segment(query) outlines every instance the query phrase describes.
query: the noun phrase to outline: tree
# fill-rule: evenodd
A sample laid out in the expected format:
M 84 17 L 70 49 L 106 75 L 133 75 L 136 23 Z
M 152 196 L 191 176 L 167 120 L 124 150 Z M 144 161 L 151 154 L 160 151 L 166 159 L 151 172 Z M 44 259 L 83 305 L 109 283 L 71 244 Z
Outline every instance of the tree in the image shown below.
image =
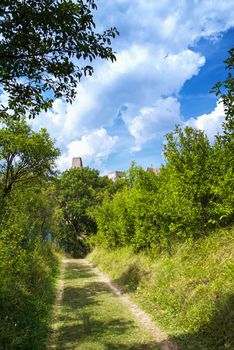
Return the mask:
M 95 32 L 95 25 L 93 17 L 93 12 L 97 7 L 94 0 L 26 0 L 22 1 L 16 0 L 2 0 L 0 6 L 0 86 L 8 96 L 8 106 L 0 106 L 0 117 L 7 117 L 9 114 L 18 117 L 28 112 L 30 117 L 34 117 L 42 110 L 46 110 L 51 107 L 54 99 L 64 97 L 66 101 L 71 102 L 76 95 L 78 83 L 83 75 L 93 75 L 93 67 L 89 64 L 96 58 L 115 60 L 115 56 L 111 47 L 111 39 L 118 35 L 116 28 L 110 28 L 101 34 Z
M 167 163 L 160 175 L 164 178 L 159 191 L 160 198 L 159 200 L 161 212 L 165 211 L 165 219 L 168 223 L 170 232 L 177 235 L 195 236 L 202 233 L 208 226 L 210 217 L 209 216 L 210 203 L 211 203 L 213 196 L 211 189 L 212 174 L 211 167 L 212 148 L 206 135 L 202 131 L 187 127 L 183 130 L 177 126 L 173 132 L 166 135 L 166 143 L 164 146 L 164 153 Z
M 231 141 L 233 145 L 234 139 L 234 78 L 232 74 L 232 72 L 234 68 L 234 48 L 229 49 L 229 57 L 224 61 L 226 65 L 226 69 L 229 71 L 228 74 L 227 78 L 222 82 L 217 82 L 211 91 L 212 92 L 216 94 L 216 96 L 220 96 L 222 102 L 224 106 L 225 114 L 224 132 L 226 140 L 227 139 Z M 231 149 L 234 150 L 234 148 Z
M 54 143 L 44 129 L 39 132 L 35 132 L 26 124 L 24 120 L 16 121 L 10 119 L 5 121 L 0 130 L 0 282 L 0 340 L 1 348 L 14 349 L 40 349 L 45 347 L 41 341 L 40 336 L 45 339 L 47 318 L 49 312 L 48 301 L 53 292 L 53 278 L 56 267 L 56 259 L 50 246 L 45 239 L 47 234 L 53 231 L 53 219 L 56 200 L 53 182 L 54 162 L 59 152 L 54 146 Z M 35 329 L 40 330 L 41 336 L 35 333 Z
M 101 198 L 100 194 L 108 184 L 108 181 L 104 178 L 99 177 L 99 172 L 96 170 L 88 168 L 73 168 L 64 172 L 59 180 L 59 195 L 60 207 L 59 218 L 62 228 L 58 234 L 58 238 L 68 251 L 72 252 L 75 257 L 84 254 L 86 250 L 85 238 L 96 232 L 96 223 L 90 214 L 90 209 L 100 202 Z
M 6 120 L 0 130 L 0 187 L 3 198 L 4 197 L 8 196 L 15 185 L 20 183 L 27 184 L 31 186 L 33 181 L 47 178 L 54 174 L 54 167 L 56 159 L 60 153 L 58 149 L 54 147 L 54 141 L 50 139 L 46 129 L 42 129 L 38 132 L 34 132 L 26 123 L 24 120 L 17 121 L 13 120 Z

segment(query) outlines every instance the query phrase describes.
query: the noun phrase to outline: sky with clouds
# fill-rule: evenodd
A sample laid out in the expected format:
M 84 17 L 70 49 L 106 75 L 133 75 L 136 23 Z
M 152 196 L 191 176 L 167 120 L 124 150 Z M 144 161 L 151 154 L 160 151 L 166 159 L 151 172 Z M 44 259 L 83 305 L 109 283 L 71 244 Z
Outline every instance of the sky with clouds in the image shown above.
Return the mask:
M 162 162 L 162 147 L 164 135 L 173 130 L 175 124 L 186 125 L 205 130 L 211 140 L 220 131 L 224 113 L 222 105 L 218 103 L 217 98 L 208 92 L 216 82 L 224 79 L 226 75 L 223 61 L 227 56 L 227 50 L 233 46 L 234 24 L 234 0 L 226 0 L 99 0 L 95 18 L 98 32 L 115 25 L 121 34 L 112 44 L 118 60 L 114 63 L 100 60 L 95 62 L 95 72 L 92 77 L 84 78 L 79 86 L 77 96 L 72 105 L 56 99 L 52 110 L 41 115 L 33 121 L 33 128 L 46 127 L 63 152 L 57 164 L 61 170 L 71 167 L 71 157 L 81 156 L 85 165 L 99 169 L 103 174 L 113 170 L 126 170 L 133 159 L 143 167 L 152 166 L 159 167 Z

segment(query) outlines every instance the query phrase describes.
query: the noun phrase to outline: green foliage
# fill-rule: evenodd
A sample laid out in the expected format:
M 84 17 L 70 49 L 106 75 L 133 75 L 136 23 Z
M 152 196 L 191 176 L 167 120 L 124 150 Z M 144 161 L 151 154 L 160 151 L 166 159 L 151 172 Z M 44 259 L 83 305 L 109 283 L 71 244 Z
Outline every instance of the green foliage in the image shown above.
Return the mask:
M 228 223 L 233 222 L 234 216 L 234 210 L 233 212 L 234 204 L 234 156 L 230 151 L 229 144 L 223 141 L 223 139 L 219 137 L 217 139 L 213 149 L 213 155 L 212 160 L 210 166 L 210 172 L 212 172 L 212 180 L 210 184 L 213 197 L 211 204 L 210 212 L 212 213 L 212 222 L 219 223 L 223 225 L 227 225 Z
M 64 97 L 70 103 L 75 97 L 79 81 L 83 75 L 93 75 L 92 61 L 96 58 L 115 60 L 115 56 L 111 47 L 111 40 L 118 35 L 116 28 L 111 28 L 101 33 L 96 33 L 93 13 L 97 8 L 94 0 L 80 0 L 76 1 L 70 0 L 45 0 L 41 1 L 33 0 L 18 1 L 14 0 L 3 0 L 0 6 L 0 86 L 9 96 L 8 107 L 1 106 L 0 117 L 10 115 L 18 118 L 28 112 L 32 118 L 42 110 L 46 110 L 51 106 L 54 99 Z
M 221 102 L 223 103 L 225 112 L 224 134 L 225 134 L 224 138 L 228 139 L 228 141 L 232 141 L 233 144 L 234 134 L 234 78 L 232 74 L 234 74 L 232 72 L 234 68 L 234 48 L 229 49 L 229 57 L 224 61 L 226 65 L 226 69 L 228 70 L 228 75 L 226 79 L 222 82 L 220 82 L 216 83 L 212 90 L 210 91 L 216 94 L 216 96 L 220 96 Z
M 209 220 L 209 205 L 212 199 L 212 194 L 210 190 L 210 184 L 212 177 L 210 170 L 210 162 L 212 154 L 212 149 L 207 138 L 202 131 L 186 127 L 183 132 L 178 126 L 175 131 L 167 135 L 167 142 L 164 147 L 164 155 L 167 161 L 167 164 L 164 169 L 163 174 L 165 176 L 161 197 L 161 202 L 164 210 L 167 210 L 170 217 L 169 230 L 173 233 L 177 235 L 195 236 L 207 229 Z
M 0 338 L 0 343 L 4 349 L 41 349 L 47 338 L 49 324 L 52 304 L 54 300 L 54 277 L 56 276 L 58 267 L 58 260 L 55 256 L 53 250 L 49 244 L 42 240 L 50 225 L 50 213 L 54 204 L 47 202 L 45 192 L 41 191 L 39 187 L 28 188 L 24 189 L 22 186 L 10 194 L 5 201 L 4 210 L 1 217 L 0 230 L 0 278 L 1 282 L 0 291 L 0 321 L 1 325 Z M 44 211 L 48 212 L 46 216 L 39 215 Z
M 125 247 L 112 250 L 108 250 L 98 247 L 88 256 L 88 260 L 110 276 L 113 283 L 119 286 L 125 293 L 129 293 L 132 299 L 141 305 L 152 317 L 175 341 L 180 349 L 197 350 L 211 350 L 234 349 L 234 335 L 233 331 L 234 321 L 234 298 L 233 294 L 234 282 L 233 278 L 234 272 L 234 228 L 220 229 L 213 232 L 207 237 L 192 241 L 188 241 L 174 245 L 171 256 L 165 251 L 155 255 L 153 259 L 142 253 L 138 254 L 134 253 L 132 247 Z
M 0 246 L 0 276 L 1 280 L 0 293 L 0 339 L 1 349 L 7 350 L 24 349 L 40 349 L 45 348 L 48 335 L 48 330 L 51 319 L 51 311 L 55 296 L 55 278 L 58 272 L 58 259 L 50 246 L 45 243 L 36 242 L 29 248 L 24 250 L 19 247 L 21 242 L 20 238 L 20 227 L 15 225 L 12 227 L 19 232 L 1 231 L 1 238 L 11 233 L 14 243 L 4 240 L 4 244 L 8 244 L 8 252 L 6 252 L 6 246 Z M 18 236 L 18 245 L 15 237 Z M 15 254 L 16 256 L 12 259 Z
M 56 204 L 54 186 L 51 177 L 54 172 L 54 163 L 59 151 L 54 147 L 54 143 L 44 129 L 36 133 L 23 121 L 7 120 L 0 131 L 0 198 L 1 202 L 0 219 L 0 278 L 1 282 L 0 289 L 0 339 L 1 349 L 40 349 L 45 348 L 55 289 L 54 279 L 58 269 L 58 261 L 50 244 L 45 241 L 54 226 L 53 215 Z
M 232 72 L 234 65 L 234 49 L 230 49 L 228 58 L 225 62 L 230 73 L 224 82 L 218 82 L 212 90 L 220 97 L 225 109 L 224 135 L 216 136 L 215 144 L 210 143 L 204 132 L 186 126 L 183 131 L 178 125 L 174 131 L 166 135 L 166 142 L 164 146 L 164 155 L 166 162 L 157 176 L 136 166 L 135 161 L 125 175 L 125 185 L 117 192 L 106 196 L 101 207 L 96 209 L 95 215 L 99 231 L 93 241 L 100 246 L 112 248 L 130 245 L 137 251 L 144 250 L 152 254 L 166 248 L 170 253 L 173 244 L 180 240 L 196 239 L 209 233 L 213 228 L 227 225 L 233 222 L 234 216 L 234 143 L 233 125 L 234 115 L 233 103 L 234 89 Z
M 187 127 L 183 130 L 178 125 L 173 132 L 167 134 L 164 149 L 166 165 L 162 167 L 160 172 L 157 176 L 152 172 L 138 168 L 134 162 L 126 174 L 125 185 L 111 196 L 106 195 L 101 207 L 97 207 L 94 214 L 98 228 L 98 233 L 93 240 L 100 246 L 112 248 L 130 245 L 137 251 L 144 250 L 152 253 L 166 249 L 171 252 L 171 247 L 177 240 L 194 239 L 207 234 L 212 228 L 222 225 L 226 225 L 233 221 L 234 213 L 234 183 L 232 162 L 230 160 L 231 156 L 227 149 L 227 143 L 220 138 L 217 139 L 214 145 L 210 144 L 206 135 L 202 131 Z
M 0 130 L 0 145 L 1 149 L 0 158 L 0 180 L 3 197 L 8 196 L 14 186 L 18 184 L 28 185 L 32 186 L 32 183 L 47 178 L 53 174 L 55 160 L 60 153 L 59 150 L 54 147 L 54 141 L 50 139 L 46 129 L 42 129 L 38 132 L 34 132 L 31 127 L 27 125 L 25 121 L 6 120 Z
M 120 192 L 115 194 L 113 200 L 105 199 L 101 207 L 97 207 L 94 212 L 94 214 L 98 227 L 99 231 L 95 241 L 100 243 L 101 245 L 112 248 L 120 245 L 120 246 L 129 244 L 131 242 L 131 238 L 134 233 L 134 228 L 132 218 L 132 213 L 130 207 L 132 202 L 127 189 Z
M 99 203 L 102 197 L 101 193 L 110 181 L 106 178 L 99 177 L 99 173 L 97 170 L 86 168 L 72 168 L 72 169 L 65 171 L 59 179 L 58 187 L 60 207 L 61 208 L 57 211 L 60 228 L 57 233 L 57 237 L 66 250 L 71 253 L 76 257 L 85 254 L 87 249 L 85 241 L 89 235 L 96 232 L 96 223 L 91 214 L 92 208 Z

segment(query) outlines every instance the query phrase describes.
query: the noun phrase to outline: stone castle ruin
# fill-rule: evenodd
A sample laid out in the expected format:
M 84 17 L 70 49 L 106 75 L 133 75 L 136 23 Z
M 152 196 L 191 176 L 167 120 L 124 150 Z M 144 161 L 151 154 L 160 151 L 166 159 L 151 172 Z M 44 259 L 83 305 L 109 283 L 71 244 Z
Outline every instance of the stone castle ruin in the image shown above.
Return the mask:
M 115 182 L 117 179 L 124 178 L 125 175 L 123 171 L 114 171 L 112 172 L 111 172 L 107 175 L 109 179 Z M 73 158 L 72 159 L 72 168 L 78 168 L 82 169 L 83 168 L 83 164 L 82 159 L 81 157 L 75 157 Z M 158 168 L 148 167 L 146 171 L 152 172 L 156 175 L 158 175 L 160 172 L 161 168 Z
M 83 164 L 82 159 L 81 157 L 75 157 L 73 158 L 72 159 L 72 168 L 83 168 Z

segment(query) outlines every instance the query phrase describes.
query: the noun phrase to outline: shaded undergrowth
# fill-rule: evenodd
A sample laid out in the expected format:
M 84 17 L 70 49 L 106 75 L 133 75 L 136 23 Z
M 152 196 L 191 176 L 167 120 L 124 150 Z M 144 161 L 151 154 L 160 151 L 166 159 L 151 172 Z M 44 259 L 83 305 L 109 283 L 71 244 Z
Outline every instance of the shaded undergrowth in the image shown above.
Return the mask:
M 180 345 L 182 349 L 191 350 L 199 349 L 204 350 L 209 349 L 222 350 L 226 349 L 230 350 L 234 350 L 234 293 L 227 296 L 223 300 L 215 302 L 214 308 L 214 312 L 212 316 L 207 323 L 202 324 L 198 331 L 192 332 L 175 337 L 175 340 L 179 346 Z
M 1 278 L 0 295 L 0 350 L 45 350 L 52 316 L 52 309 L 55 298 L 55 294 L 56 290 L 55 285 L 59 270 L 59 261 L 58 257 L 48 245 L 43 244 L 26 256 L 19 272 L 15 273 L 9 271 Z

